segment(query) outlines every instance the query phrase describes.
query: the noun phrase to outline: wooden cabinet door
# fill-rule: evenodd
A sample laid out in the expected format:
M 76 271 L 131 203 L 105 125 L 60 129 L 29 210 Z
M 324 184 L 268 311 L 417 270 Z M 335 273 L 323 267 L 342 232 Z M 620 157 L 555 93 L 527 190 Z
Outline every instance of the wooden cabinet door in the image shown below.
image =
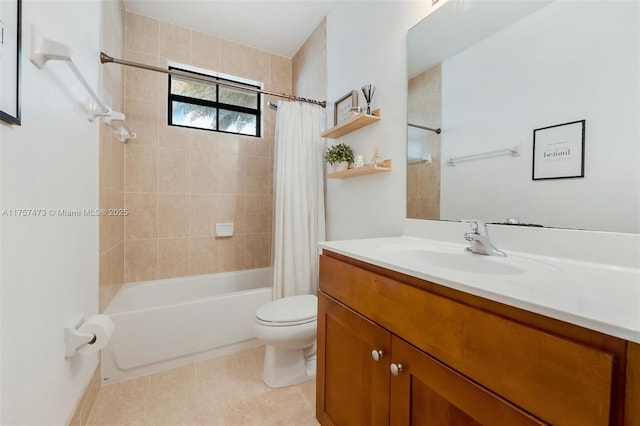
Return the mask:
M 463 376 L 421 351 L 394 336 L 392 340 L 392 365 L 399 366 L 400 371 L 391 377 L 390 425 L 447 426 L 542 425 L 546 424 Z
M 317 392 L 316 415 L 322 425 L 351 426 L 374 425 L 389 425 L 389 354 L 391 343 L 390 333 L 319 291 L 318 296 L 318 340 L 317 363 Z M 371 354 L 373 350 L 382 351 L 382 355 L 377 362 Z

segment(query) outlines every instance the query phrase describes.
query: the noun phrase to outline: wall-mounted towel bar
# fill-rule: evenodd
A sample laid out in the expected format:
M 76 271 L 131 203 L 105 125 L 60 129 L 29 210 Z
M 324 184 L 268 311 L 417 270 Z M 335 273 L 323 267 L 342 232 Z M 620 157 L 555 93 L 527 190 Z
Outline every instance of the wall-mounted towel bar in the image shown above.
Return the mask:
M 89 95 L 89 99 L 86 106 L 89 113 L 88 119 L 92 122 L 98 117 L 104 117 L 106 123 L 122 142 L 136 137 L 135 133 L 131 132 L 126 125 L 125 120 L 125 116 L 122 112 L 113 111 L 108 105 L 104 103 L 93 89 L 77 67 L 73 60 L 71 49 L 67 45 L 53 41 L 44 37 L 36 26 L 31 24 L 31 51 L 30 58 L 32 63 L 39 69 L 43 69 L 46 64 L 49 60 L 60 60 L 66 62 L 73 73 L 78 79 Z
M 441 133 L 441 129 L 439 128 L 432 128 L 424 126 L 411 123 L 407 123 L 408 126 L 420 129 L 429 131 L 434 132 L 437 134 L 439 134 Z
M 470 161 L 474 160 L 506 155 L 519 156 L 521 147 L 518 145 L 511 148 L 497 150 L 480 153 L 472 154 L 464 156 L 454 157 L 449 158 L 447 162 L 451 166 L 455 166 L 459 162 Z

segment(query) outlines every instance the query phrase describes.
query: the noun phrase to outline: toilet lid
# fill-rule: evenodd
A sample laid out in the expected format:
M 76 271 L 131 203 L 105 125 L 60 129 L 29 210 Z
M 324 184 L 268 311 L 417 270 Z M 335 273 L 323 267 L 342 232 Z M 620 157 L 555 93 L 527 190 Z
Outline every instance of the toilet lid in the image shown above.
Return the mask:
M 300 296 L 292 296 L 276 300 L 265 305 L 256 310 L 256 317 L 260 320 L 267 322 L 278 323 L 289 323 L 315 319 L 317 316 L 317 297 L 314 295 L 304 295 Z

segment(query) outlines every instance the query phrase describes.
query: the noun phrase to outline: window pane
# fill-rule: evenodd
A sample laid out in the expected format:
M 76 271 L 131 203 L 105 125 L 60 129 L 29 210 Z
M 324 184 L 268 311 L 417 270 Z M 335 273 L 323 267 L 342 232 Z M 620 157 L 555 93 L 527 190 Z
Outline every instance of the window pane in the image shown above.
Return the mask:
M 172 124 L 211 130 L 216 130 L 216 108 L 209 107 L 174 101 L 172 103 Z
M 203 99 L 215 102 L 216 100 L 216 85 L 180 77 L 172 76 L 171 79 L 171 94 L 186 96 L 194 98 Z
M 249 135 L 256 136 L 256 115 L 226 110 L 219 110 L 220 117 L 219 130 L 224 131 Z
M 223 103 L 255 109 L 258 107 L 258 93 L 235 88 L 220 86 L 219 89 L 220 93 L 220 97 L 219 101 Z

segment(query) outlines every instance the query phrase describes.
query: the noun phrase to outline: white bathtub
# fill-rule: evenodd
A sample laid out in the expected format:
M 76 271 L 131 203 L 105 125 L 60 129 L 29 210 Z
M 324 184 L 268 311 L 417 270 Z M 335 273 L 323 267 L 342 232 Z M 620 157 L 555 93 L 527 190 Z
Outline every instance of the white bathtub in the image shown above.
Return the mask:
M 272 268 L 257 269 L 208 275 L 125 284 L 104 313 L 114 320 L 115 329 L 111 339 L 102 352 L 102 377 L 105 382 L 110 383 L 160 371 L 232 352 L 260 344 L 254 337 L 253 325 L 255 309 L 272 300 Z

